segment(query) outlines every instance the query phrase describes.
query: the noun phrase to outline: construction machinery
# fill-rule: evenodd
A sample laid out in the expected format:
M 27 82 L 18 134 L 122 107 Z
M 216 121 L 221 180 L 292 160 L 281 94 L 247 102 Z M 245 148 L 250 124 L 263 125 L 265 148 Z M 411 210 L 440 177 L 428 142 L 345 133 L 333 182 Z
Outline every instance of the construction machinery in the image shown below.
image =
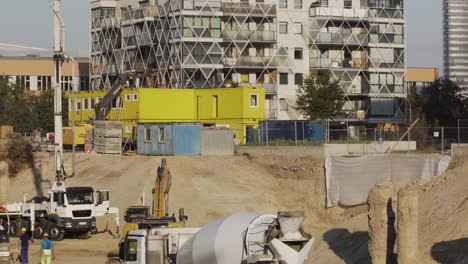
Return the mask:
M 65 186 L 65 181 L 68 176 L 64 169 L 63 152 L 62 107 L 61 72 L 63 63 L 66 58 L 64 51 L 64 23 L 60 13 L 60 0 L 49 0 L 54 16 L 54 67 L 55 73 L 54 96 L 54 139 L 55 179 L 49 192 L 49 197 L 35 197 L 30 200 L 26 199 L 27 195 L 23 195 L 23 201 L 11 204 L 0 206 L 0 217 L 8 221 L 8 228 L 11 236 L 18 236 L 22 227 L 29 229 L 36 238 L 41 238 L 46 231 L 52 240 L 61 240 L 67 233 L 79 235 L 83 238 L 89 237 L 91 231 L 96 228 L 96 217 L 111 213 L 115 214 L 118 227 L 119 212 L 117 208 L 111 208 L 109 202 L 109 192 L 105 190 L 96 191 L 91 187 L 77 186 L 73 187 Z
M 175 215 L 169 216 L 168 211 L 169 197 L 169 193 L 171 186 L 172 178 L 172 174 L 167 166 L 166 159 L 161 159 L 161 166 L 158 166 L 156 179 L 154 187 L 152 191 L 153 195 L 152 205 L 152 209 L 148 206 L 132 206 L 127 208 L 126 213 L 124 217 L 125 223 L 123 230 L 122 243 L 128 232 L 132 230 L 145 229 L 149 227 L 163 226 L 170 227 L 184 227 L 188 216 L 185 216 L 183 208 L 179 209 L 179 221 L 177 221 Z
M 219 263 L 228 264 L 261 263 L 302 264 L 306 261 L 315 239 L 303 231 L 302 224 L 305 217 L 303 212 L 280 212 L 276 215 L 270 214 L 259 215 L 243 212 L 208 223 L 203 228 L 157 228 L 134 230 L 129 232 L 125 241 L 124 251 L 122 255 L 122 262 L 126 264 L 215 264 Z

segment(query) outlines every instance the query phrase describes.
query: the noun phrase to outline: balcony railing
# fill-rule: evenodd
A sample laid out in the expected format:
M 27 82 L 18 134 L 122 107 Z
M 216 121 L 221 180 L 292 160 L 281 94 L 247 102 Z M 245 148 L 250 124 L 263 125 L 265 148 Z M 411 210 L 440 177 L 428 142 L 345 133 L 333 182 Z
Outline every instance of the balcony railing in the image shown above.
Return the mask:
M 277 94 L 278 92 L 278 88 L 276 84 L 272 83 L 242 83 L 238 85 L 240 86 L 238 87 L 264 87 L 266 95 L 267 94 Z
M 352 18 L 366 18 L 368 15 L 368 10 L 366 9 L 355 8 L 351 9 L 340 8 L 320 7 L 314 7 L 309 9 L 309 15 L 312 17 L 322 16 L 325 17 L 331 17 Z
M 276 40 L 276 32 L 274 31 L 266 31 L 246 30 L 225 30 L 223 33 L 223 39 L 227 41 L 239 40 L 244 41 L 251 40 L 249 41 L 271 42 L 275 42 Z
M 310 58 L 310 68 L 326 68 L 324 69 L 333 68 L 340 68 L 355 69 L 368 68 L 368 64 L 367 60 L 359 58 L 350 59 L 332 58 L 324 58 L 312 57 L 314 58 Z
M 316 41 L 317 44 L 338 45 L 363 45 L 363 46 L 368 44 L 368 38 L 366 34 L 362 33 L 354 33 L 322 32 L 323 33 L 319 33 L 319 35 Z
M 251 16 L 256 16 L 254 15 L 263 16 L 276 16 L 276 5 L 274 4 L 263 4 L 259 3 L 255 4 L 239 3 L 223 3 L 221 6 L 221 11 L 228 14 L 247 14 Z
M 353 18 L 358 19 L 381 18 L 399 19 L 403 19 L 404 17 L 403 9 L 391 8 L 353 8 L 349 9 L 345 8 L 321 7 L 313 7 L 309 9 L 309 17 L 324 17 L 339 18 L 348 19 Z
M 224 65 L 230 66 L 247 67 L 245 68 L 254 67 L 273 67 L 276 65 L 275 60 L 271 57 L 246 56 L 241 56 L 237 58 L 229 57 L 224 58 Z
M 140 19 L 146 17 L 155 17 L 159 15 L 158 8 L 157 6 L 148 6 L 143 8 L 125 11 L 122 14 L 122 20 L 124 21 L 132 19 Z

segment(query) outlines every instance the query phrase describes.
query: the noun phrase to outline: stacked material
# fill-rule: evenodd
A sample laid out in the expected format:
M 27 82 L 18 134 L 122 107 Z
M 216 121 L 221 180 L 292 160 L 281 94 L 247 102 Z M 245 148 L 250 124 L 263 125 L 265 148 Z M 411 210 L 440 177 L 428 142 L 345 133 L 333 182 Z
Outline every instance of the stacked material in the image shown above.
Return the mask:
M 85 151 L 93 149 L 94 137 L 94 129 L 89 129 L 86 131 L 85 140 L 85 144 L 84 149 Z
M 10 137 L 13 133 L 13 127 L 11 126 L 0 126 L 0 139 L 6 139 Z
M 104 120 L 102 121 L 95 121 L 94 138 L 94 149 L 97 153 L 108 154 L 121 154 L 122 148 L 122 122 L 118 121 L 110 121 Z

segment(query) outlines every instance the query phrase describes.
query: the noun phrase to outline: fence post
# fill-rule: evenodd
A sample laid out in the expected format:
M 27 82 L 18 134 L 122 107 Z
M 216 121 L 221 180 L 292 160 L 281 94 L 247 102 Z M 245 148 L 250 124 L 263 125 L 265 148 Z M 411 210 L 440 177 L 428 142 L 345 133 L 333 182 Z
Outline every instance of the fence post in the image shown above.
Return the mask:
M 460 119 L 457 120 L 458 125 L 457 123 L 458 127 L 457 126 L 458 129 L 458 144 L 461 144 L 460 137 Z
M 294 121 L 294 125 L 295 135 L 295 144 L 297 147 L 297 121 Z
M 441 143 L 442 147 L 441 154 L 443 155 L 445 150 L 445 146 L 444 131 L 444 127 L 442 127 L 441 130 L 441 138 L 442 142 Z
M 269 135 L 268 126 L 268 122 L 265 122 L 266 127 L 265 131 L 266 129 L 266 142 L 267 146 L 269 146 L 269 142 L 268 133 Z

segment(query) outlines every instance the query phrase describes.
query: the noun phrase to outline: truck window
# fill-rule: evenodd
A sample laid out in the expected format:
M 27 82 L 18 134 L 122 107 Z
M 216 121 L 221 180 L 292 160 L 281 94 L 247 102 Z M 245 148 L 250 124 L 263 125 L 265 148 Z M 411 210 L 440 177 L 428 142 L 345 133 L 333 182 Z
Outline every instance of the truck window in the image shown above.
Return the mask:
M 137 240 L 133 239 L 128 239 L 126 242 L 126 248 L 125 261 L 137 261 Z

